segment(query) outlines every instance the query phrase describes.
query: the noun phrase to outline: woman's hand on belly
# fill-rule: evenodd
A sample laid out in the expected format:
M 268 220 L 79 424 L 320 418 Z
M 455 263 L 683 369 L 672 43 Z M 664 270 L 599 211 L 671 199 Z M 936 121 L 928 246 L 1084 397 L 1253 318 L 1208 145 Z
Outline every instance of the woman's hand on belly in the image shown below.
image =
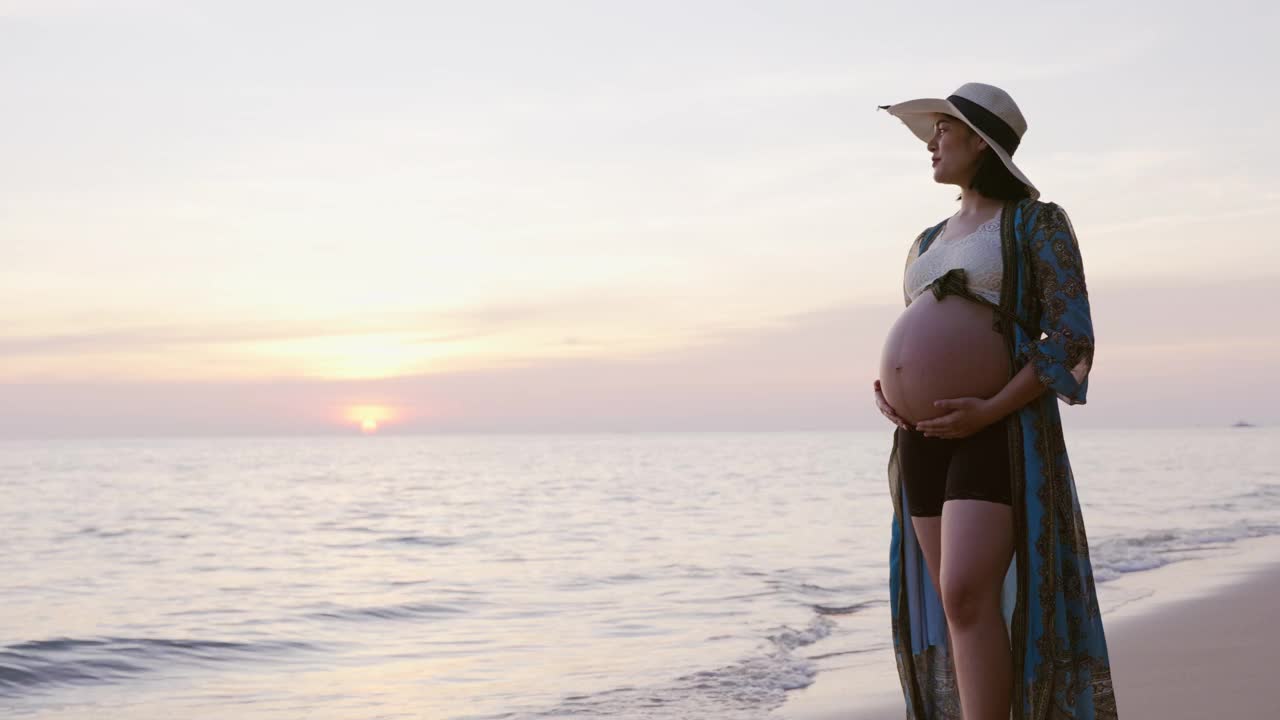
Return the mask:
M 882 392 L 880 379 L 878 379 L 873 382 L 874 393 L 878 409 L 887 418 L 903 429 L 911 429 L 910 424 L 903 420 L 890 405 L 885 398 Z
M 939 409 L 950 410 L 949 413 L 916 423 L 916 429 L 928 437 L 935 437 L 949 439 L 960 439 L 975 433 L 1000 419 L 995 416 L 990 400 L 974 397 L 937 400 L 933 405 Z

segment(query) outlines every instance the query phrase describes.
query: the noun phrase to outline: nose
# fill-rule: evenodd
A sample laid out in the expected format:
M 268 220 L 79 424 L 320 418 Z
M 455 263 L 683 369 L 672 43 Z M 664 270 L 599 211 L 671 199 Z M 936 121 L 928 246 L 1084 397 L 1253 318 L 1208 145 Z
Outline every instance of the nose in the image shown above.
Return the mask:
M 937 136 L 936 131 L 930 138 L 927 143 L 926 148 L 932 153 L 936 153 L 937 149 Z

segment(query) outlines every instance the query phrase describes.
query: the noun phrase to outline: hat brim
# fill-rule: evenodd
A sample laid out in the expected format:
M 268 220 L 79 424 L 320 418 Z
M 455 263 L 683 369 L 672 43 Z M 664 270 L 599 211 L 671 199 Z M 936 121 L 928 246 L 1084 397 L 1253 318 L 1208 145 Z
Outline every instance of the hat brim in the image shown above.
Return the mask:
M 934 121 L 932 114 L 946 114 L 957 118 L 966 124 L 988 144 L 1003 163 L 1016 178 L 1026 185 L 1032 200 L 1038 199 L 1040 194 L 1035 186 L 1017 166 L 1007 152 L 983 131 L 972 124 L 954 104 L 944 98 L 921 98 L 902 102 L 886 107 L 886 111 L 900 119 L 917 138 L 926 143 L 931 139 L 934 131 Z

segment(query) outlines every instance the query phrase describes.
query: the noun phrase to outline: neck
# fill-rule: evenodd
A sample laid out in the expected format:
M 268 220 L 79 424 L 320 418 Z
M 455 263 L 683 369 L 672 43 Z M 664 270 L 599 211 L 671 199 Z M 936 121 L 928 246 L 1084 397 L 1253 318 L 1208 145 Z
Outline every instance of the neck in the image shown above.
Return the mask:
M 1004 204 L 999 200 L 985 196 L 973 189 L 962 187 L 960 199 L 960 209 L 955 215 L 961 217 L 987 217 L 992 215 Z

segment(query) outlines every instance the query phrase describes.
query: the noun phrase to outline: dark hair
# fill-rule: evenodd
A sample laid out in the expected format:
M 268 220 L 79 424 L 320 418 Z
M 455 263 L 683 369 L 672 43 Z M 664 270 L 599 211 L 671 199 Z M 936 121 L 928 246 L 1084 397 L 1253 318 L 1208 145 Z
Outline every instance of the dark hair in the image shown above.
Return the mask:
M 1024 183 L 1015 177 L 997 155 L 991 147 L 986 147 L 980 155 L 975 173 L 968 186 L 984 196 L 1003 201 L 1014 201 L 1030 197 L 1030 191 Z

